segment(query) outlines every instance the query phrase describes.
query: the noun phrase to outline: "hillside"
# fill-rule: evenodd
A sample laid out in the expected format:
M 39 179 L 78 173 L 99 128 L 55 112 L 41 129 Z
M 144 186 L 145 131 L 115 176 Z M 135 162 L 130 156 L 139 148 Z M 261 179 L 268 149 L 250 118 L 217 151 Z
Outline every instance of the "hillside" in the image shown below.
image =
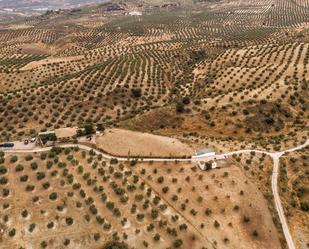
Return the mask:
M 305 135 L 308 115 L 307 89 L 308 85 L 308 35 L 306 1 L 290 6 L 288 0 L 271 3 L 261 1 L 255 4 L 232 1 L 227 6 L 222 3 L 198 3 L 184 11 L 184 6 L 139 4 L 120 2 L 102 4 L 78 10 L 67 10 L 51 12 L 40 17 L 33 17 L 17 22 L 3 24 L 0 37 L 1 113 L 1 140 L 15 139 L 40 130 L 75 125 L 89 121 L 106 125 L 129 124 L 131 128 L 139 127 L 139 120 L 147 120 L 151 112 L 160 112 L 166 108 L 172 107 L 170 115 L 177 121 L 166 124 L 163 120 L 150 130 L 160 133 L 168 132 L 180 135 L 176 128 L 183 125 L 193 133 L 201 127 L 203 131 L 199 134 L 238 139 L 243 136 L 253 140 L 263 135 L 262 143 L 275 143 L 282 134 L 291 134 L 289 140 Z M 125 15 L 134 10 L 142 12 L 142 16 Z M 189 122 L 193 127 L 187 127 L 185 122 Z
M 14 1 L 0 0 L 0 243 L 0 248 L 58 248 L 111 249 L 110 242 L 122 249 L 160 248 L 225 249 L 295 249 L 307 249 L 309 242 L 308 221 L 308 155 L 309 119 L 309 0 L 164 0 L 58 1 Z M 202 148 L 211 153 L 196 159 L 195 153 Z
M 123 240 L 133 248 L 249 248 L 255 249 L 268 248 L 281 248 L 278 235 L 262 195 L 253 183 L 249 181 L 235 165 L 228 168 L 202 174 L 194 165 L 169 163 L 144 163 L 134 167 L 128 163 L 106 162 L 100 155 L 76 149 L 54 150 L 47 153 L 0 156 L 1 183 L 5 194 L 0 213 L 1 220 L 0 225 L 2 229 L 0 233 L 1 248 L 5 249 L 34 247 L 39 248 L 74 248 L 79 247 L 100 249 L 108 240 Z M 229 194 L 225 193 L 229 188 Z

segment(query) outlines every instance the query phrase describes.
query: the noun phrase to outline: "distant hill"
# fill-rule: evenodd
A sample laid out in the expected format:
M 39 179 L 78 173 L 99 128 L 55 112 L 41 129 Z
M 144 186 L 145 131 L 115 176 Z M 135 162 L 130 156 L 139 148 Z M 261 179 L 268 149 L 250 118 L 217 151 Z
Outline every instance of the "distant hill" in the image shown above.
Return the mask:
M 107 2 L 107 0 L 40 0 L 36 1 L 20 0 L 0 0 L 0 13 L 5 13 L 8 15 L 13 15 L 13 14 L 22 16 L 25 15 L 31 15 L 40 14 L 48 10 L 65 9 L 78 7 L 82 5 L 88 4 L 101 3 Z

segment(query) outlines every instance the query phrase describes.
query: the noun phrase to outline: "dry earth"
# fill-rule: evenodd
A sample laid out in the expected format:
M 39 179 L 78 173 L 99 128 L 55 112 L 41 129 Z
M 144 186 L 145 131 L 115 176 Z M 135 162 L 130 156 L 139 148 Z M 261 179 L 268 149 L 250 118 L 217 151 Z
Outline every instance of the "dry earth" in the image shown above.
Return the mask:
M 183 143 L 178 140 L 173 138 L 144 133 L 121 129 L 107 129 L 103 136 L 97 137 L 96 141 L 98 147 L 114 155 L 131 156 L 153 156 L 166 157 L 175 156 L 173 157 L 189 156 L 193 154 L 194 150 L 187 145 Z
M 82 56 L 76 56 L 72 57 L 58 58 L 53 58 L 51 57 L 43 60 L 35 61 L 31 62 L 20 69 L 22 71 L 27 71 L 44 65 L 47 66 L 50 64 L 64 62 L 72 62 L 81 60 L 84 57 Z
M 77 127 L 65 127 L 67 128 L 63 128 L 55 129 L 55 131 L 57 138 L 69 138 L 75 136 L 77 133 Z

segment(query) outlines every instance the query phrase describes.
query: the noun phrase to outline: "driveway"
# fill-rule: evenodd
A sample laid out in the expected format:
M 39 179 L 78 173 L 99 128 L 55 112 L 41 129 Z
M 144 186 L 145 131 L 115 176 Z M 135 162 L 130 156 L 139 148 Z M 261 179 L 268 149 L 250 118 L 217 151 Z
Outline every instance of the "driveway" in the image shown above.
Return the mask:
M 6 150 L 34 150 L 36 147 L 36 143 L 30 143 L 30 142 L 26 145 L 25 146 L 24 142 L 18 141 L 15 141 L 11 143 L 14 143 L 14 147 L 12 148 L 3 148 L 4 152 Z

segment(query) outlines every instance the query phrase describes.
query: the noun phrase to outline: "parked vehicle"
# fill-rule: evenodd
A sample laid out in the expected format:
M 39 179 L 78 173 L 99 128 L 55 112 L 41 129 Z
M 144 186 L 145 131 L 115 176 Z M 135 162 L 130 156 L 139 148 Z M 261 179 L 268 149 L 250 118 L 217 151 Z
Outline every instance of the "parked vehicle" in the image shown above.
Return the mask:
M 36 138 L 34 137 L 35 138 L 31 138 L 30 142 L 32 143 L 36 142 Z
M 29 140 L 25 139 L 27 140 L 24 140 L 24 145 L 28 145 L 29 144 Z
M 3 143 L 5 144 L 0 144 L 0 147 L 6 148 L 10 148 L 14 147 L 14 143 Z

